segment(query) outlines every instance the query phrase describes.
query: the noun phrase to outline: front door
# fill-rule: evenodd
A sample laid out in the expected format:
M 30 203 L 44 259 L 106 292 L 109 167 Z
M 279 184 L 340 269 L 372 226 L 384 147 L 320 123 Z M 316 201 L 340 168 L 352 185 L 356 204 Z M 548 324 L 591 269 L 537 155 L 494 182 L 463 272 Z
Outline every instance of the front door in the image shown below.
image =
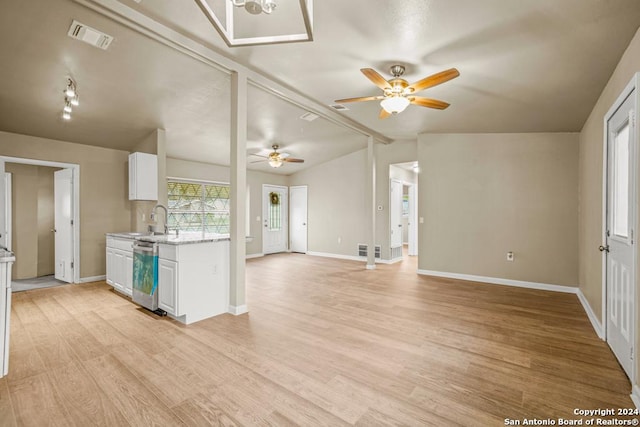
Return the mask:
M 263 254 L 269 254 L 287 251 L 288 247 L 287 243 L 288 237 L 288 188 L 283 186 L 263 185 Z
M 633 352 L 634 286 L 635 282 L 634 249 L 635 241 L 634 230 L 636 207 L 634 178 L 635 174 L 635 128 L 633 118 L 635 107 L 635 92 L 632 92 L 607 122 L 607 238 L 604 250 L 607 259 L 606 266 L 606 331 L 607 341 L 628 376 L 632 376 Z
M 292 252 L 307 253 L 307 186 L 296 186 L 290 188 L 290 247 Z
M 72 169 L 63 169 L 58 171 L 54 172 L 54 221 L 55 241 L 54 245 L 55 251 L 55 279 L 69 283 L 73 282 L 73 173 Z

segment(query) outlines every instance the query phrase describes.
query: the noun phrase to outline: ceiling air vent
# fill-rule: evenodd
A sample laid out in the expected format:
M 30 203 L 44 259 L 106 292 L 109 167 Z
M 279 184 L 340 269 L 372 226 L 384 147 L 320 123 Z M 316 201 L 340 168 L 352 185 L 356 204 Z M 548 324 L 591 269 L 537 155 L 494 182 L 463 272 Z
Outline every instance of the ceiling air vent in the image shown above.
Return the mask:
M 106 50 L 114 39 L 113 37 L 85 25 L 75 20 L 74 19 L 68 32 L 69 37 L 79 40 L 101 49 Z
M 348 108 L 341 104 L 332 104 L 334 105 L 330 105 L 330 107 L 338 111 L 345 111 L 349 110 Z
M 311 122 L 318 118 L 319 116 L 316 114 L 309 112 L 307 112 L 301 116 L 300 115 L 300 119 L 302 119 Z

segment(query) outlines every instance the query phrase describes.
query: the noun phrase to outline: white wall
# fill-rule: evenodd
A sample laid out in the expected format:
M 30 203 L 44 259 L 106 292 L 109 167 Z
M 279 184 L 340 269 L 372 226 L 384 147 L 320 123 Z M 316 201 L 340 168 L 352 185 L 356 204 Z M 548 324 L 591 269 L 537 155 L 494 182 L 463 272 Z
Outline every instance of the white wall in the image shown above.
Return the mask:
M 566 133 L 531 133 L 527 134 L 421 134 L 418 143 L 418 158 L 421 170 L 419 177 L 419 216 L 425 218 L 424 224 L 419 224 L 419 269 L 570 286 L 576 286 L 578 278 L 578 134 Z M 506 261 L 507 251 L 514 251 L 515 262 Z
M 302 171 L 290 176 L 289 185 L 308 185 L 308 251 L 335 254 L 349 256 L 357 256 L 357 244 L 367 242 L 366 225 L 366 216 L 370 211 L 366 208 L 365 185 L 367 154 L 366 150 L 361 150 Z

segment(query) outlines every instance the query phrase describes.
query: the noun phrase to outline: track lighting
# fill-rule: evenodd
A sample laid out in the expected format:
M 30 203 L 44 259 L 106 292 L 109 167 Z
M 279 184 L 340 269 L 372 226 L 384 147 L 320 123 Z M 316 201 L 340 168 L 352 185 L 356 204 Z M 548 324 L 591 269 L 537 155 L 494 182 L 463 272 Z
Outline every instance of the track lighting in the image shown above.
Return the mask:
M 74 106 L 79 106 L 79 97 L 75 81 L 71 78 L 67 78 L 67 86 L 63 92 L 65 97 L 64 100 L 64 104 L 62 118 L 67 121 L 71 119 L 71 114 Z

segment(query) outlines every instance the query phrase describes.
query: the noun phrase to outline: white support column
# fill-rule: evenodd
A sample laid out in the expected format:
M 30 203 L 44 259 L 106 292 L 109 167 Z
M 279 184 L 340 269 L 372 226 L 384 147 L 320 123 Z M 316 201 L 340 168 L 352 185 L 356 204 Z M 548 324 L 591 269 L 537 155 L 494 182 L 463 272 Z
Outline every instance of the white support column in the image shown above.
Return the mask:
M 366 269 L 375 269 L 375 241 L 376 219 L 377 212 L 375 196 L 376 192 L 376 172 L 374 146 L 374 140 L 372 136 L 368 136 L 367 155 L 367 174 L 365 182 L 366 184 L 366 195 L 367 205 L 369 208 L 370 216 L 367 222 L 368 233 L 367 242 L 368 248 Z
M 230 185 L 230 278 L 229 301 L 229 312 L 236 315 L 248 312 L 246 302 L 246 280 L 245 276 L 246 256 L 246 191 L 247 186 L 246 167 L 247 112 L 247 77 L 245 73 L 231 72 L 231 98 Z

